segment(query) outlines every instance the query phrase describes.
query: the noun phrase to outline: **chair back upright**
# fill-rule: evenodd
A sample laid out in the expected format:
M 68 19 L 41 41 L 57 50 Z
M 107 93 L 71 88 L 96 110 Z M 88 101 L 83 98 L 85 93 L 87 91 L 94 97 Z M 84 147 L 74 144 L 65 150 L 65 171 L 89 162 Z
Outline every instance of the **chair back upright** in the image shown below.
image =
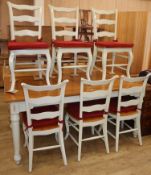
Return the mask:
M 36 120 L 51 119 L 58 118 L 58 123 L 59 125 L 59 120 L 61 124 L 63 120 L 64 102 L 64 99 L 66 83 L 68 82 L 68 80 L 64 80 L 62 83 L 55 85 L 49 85 L 39 86 L 27 85 L 29 84 L 22 83 L 25 99 L 26 106 L 27 118 L 28 126 L 32 126 L 32 120 Z M 50 106 L 59 105 L 58 110 L 52 111 L 41 112 L 34 114 L 33 114 L 31 110 L 34 108 L 44 106 Z
M 113 88 L 114 81 L 117 77 L 118 76 L 114 76 L 113 78 L 106 80 L 93 81 L 84 79 L 83 78 L 81 79 L 80 96 L 80 118 L 82 118 L 84 112 L 92 112 L 96 111 L 98 112 L 102 112 L 106 115 L 102 115 L 106 117 L 107 117 L 107 115 L 109 107 L 110 100 L 112 92 L 112 88 Z M 90 104 L 88 102 L 89 102 L 90 100 Z M 86 103 L 85 102 L 86 100 Z
M 119 89 L 118 102 L 117 111 L 122 111 L 122 108 L 126 108 L 130 106 L 134 106 L 136 107 L 138 111 L 140 111 L 142 107 L 144 95 L 145 95 L 145 91 L 148 79 L 149 76 L 143 77 L 133 77 L 129 78 L 129 77 L 122 76 L 120 79 Z M 123 97 L 127 97 L 128 95 L 128 98 L 125 98 Z
M 11 40 L 16 40 L 17 35 L 18 36 L 20 37 L 24 36 L 37 37 L 38 40 L 40 40 L 42 36 L 42 7 L 38 6 L 28 5 L 17 5 L 10 2 L 6 2 L 8 3 L 10 18 L 10 26 Z M 22 23 L 23 22 L 27 22 L 30 24 L 26 26 L 26 30 L 24 25 L 24 29 L 19 28 L 18 30 L 17 27 L 14 26 Z M 37 28 L 35 30 L 35 28 L 33 29 L 30 27 L 28 26 L 30 25 L 31 26 L 31 24 L 35 26 L 36 24 Z M 22 15 L 17 15 L 18 10 L 21 14 L 22 12 Z M 30 14 L 32 15 L 29 15 Z
M 118 39 L 117 38 L 117 22 L 118 12 L 115 8 L 115 10 L 100 10 L 92 9 L 92 20 L 93 26 L 94 40 L 99 40 L 97 39 L 105 37 L 108 38 L 112 38 L 114 40 Z
M 74 37 L 74 39 L 78 39 L 78 34 L 79 16 L 79 8 L 72 8 L 56 7 L 49 5 L 50 13 L 51 13 L 51 17 L 52 35 L 52 39 L 55 40 L 58 38 L 56 37 L 66 37 L 64 36 L 70 37 Z M 63 26 L 62 29 L 57 30 L 57 26 Z M 73 29 L 74 27 L 74 31 Z

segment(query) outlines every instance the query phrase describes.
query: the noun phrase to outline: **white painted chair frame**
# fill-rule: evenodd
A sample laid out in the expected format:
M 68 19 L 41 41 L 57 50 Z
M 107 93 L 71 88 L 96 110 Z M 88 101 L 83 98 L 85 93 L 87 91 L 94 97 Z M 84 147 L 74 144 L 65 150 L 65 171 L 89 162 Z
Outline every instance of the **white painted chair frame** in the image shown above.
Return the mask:
M 32 120 L 52 119 L 58 117 L 58 121 L 63 121 L 64 109 L 64 97 L 66 84 L 69 80 L 65 80 L 61 83 L 56 85 L 35 86 L 34 86 L 23 83 L 22 84 L 24 92 L 26 108 L 27 116 L 28 126 L 32 126 Z M 25 142 L 28 148 L 29 154 L 29 172 L 33 171 L 32 170 L 33 154 L 34 151 L 38 151 L 50 149 L 60 148 L 61 150 L 62 155 L 64 163 L 64 165 L 67 165 L 67 161 L 66 156 L 64 145 L 63 130 L 62 131 L 63 123 L 64 122 L 60 122 L 58 127 L 45 130 L 33 130 L 32 127 L 26 128 L 26 127 L 23 123 L 23 127 L 25 136 Z M 57 145 L 34 148 L 34 136 L 50 135 L 52 134 L 58 134 L 58 141 L 59 141 Z M 52 105 L 56 105 L 54 104 L 59 104 L 59 108 L 58 111 L 51 112 L 51 111 L 33 114 L 31 113 L 31 109 L 34 107 Z M 47 95 L 42 97 L 34 98 L 30 97 L 29 95 L 29 91 L 33 91 L 39 93 L 37 92 L 43 91 L 50 92 L 55 90 L 60 90 L 60 94 L 57 96 L 52 96 L 47 93 Z
M 91 67 L 90 72 L 92 73 L 94 67 L 101 71 L 100 67 L 99 69 L 95 66 L 96 61 L 102 61 L 102 79 L 105 79 L 106 77 L 107 71 L 107 67 L 111 67 L 111 74 L 114 74 L 114 67 L 116 67 L 126 71 L 127 76 L 130 77 L 130 70 L 133 59 L 133 57 L 132 48 L 114 48 L 98 47 L 94 45 L 93 58 Z M 117 24 L 118 12 L 115 8 L 115 10 L 100 10 L 92 9 L 92 20 L 93 26 L 94 40 L 97 40 L 104 37 L 111 38 L 116 41 L 117 39 Z M 102 25 L 114 26 L 114 30 L 113 32 L 109 31 L 97 31 L 98 25 L 100 29 Z M 115 64 L 115 58 L 117 57 L 129 60 L 128 61 L 128 63 L 123 64 L 125 63 L 119 64 L 121 63 Z M 106 15 L 104 16 L 114 15 L 115 17 L 115 19 L 107 19 L 101 18 L 103 19 L 98 19 L 98 15 Z M 108 58 L 108 53 L 112 53 L 112 62 L 111 64 L 107 64 Z M 99 52 L 103 53 L 101 57 L 96 54 Z M 120 54 L 119 53 L 128 53 L 128 56 Z M 118 53 L 119 54 L 117 56 L 116 53 Z M 97 59 L 98 57 L 98 60 Z
M 27 72 L 38 71 L 39 73 L 39 77 L 42 78 L 42 71 L 46 70 L 46 81 L 49 86 L 50 83 L 49 78 L 49 74 L 51 66 L 51 57 L 49 51 L 49 49 L 27 49 L 23 50 L 11 50 L 10 53 L 9 60 L 9 64 L 11 75 L 11 86 L 9 91 L 11 92 L 15 92 L 15 83 L 16 79 L 15 76 L 15 72 Z M 42 7 L 38 6 L 24 5 L 18 5 L 8 2 L 10 21 L 10 27 L 11 39 L 12 41 L 16 39 L 16 36 L 24 36 L 39 37 L 36 39 L 41 39 L 42 29 Z M 38 67 L 36 68 L 31 68 L 21 69 L 15 70 L 16 60 L 16 56 L 20 56 L 21 55 L 37 55 L 38 61 Z M 15 30 L 15 22 L 30 22 L 37 25 L 38 27 L 38 31 L 29 30 Z M 34 12 L 35 11 L 39 12 L 39 16 L 35 17 L 34 16 L 26 15 L 14 16 L 13 9 L 22 10 L 29 10 Z M 41 64 L 41 55 L 44 55 L 46 58 L 47 64 L 46 68 L 43 68 Z M 24 65 L 33 64 L 33 63 L 26 62 Z M 20 64 L 24 64 L 22 63 L 17 63 Z
M 108 131 L 109 135 L 113 138 L 115 139 L 115 151 L 118 152 L 119 148 L 119 135 L 122 134 L 126 133 L 133 132 L 135 138 L 138 134 L 139 144 L 142 145 L 141 127 L 140 124 L 141 112 L 143 101 L 144 96 L 147 83 L 149 76 L 149 75 L 145 77 L 133 77 L 131 78 L 122 76 L 120 80 L 119 90 L 118 101 L 117 112 L 116 114 L 110 113 L 109 112 L 108 122 L 112 124 L 116 127 L 115 136 L 112 132 Z M 121 107 L 125 107 L 132 106 L 134 105 L 137 106 L 137 111 L 133 113 L 128 113 L 128 112 L 123 115 L 120 114 Z M 123 85 L 124 82 L 130 82 L 134 83 L 135 82 L 137 83 L 142 82 L 142 85 L 138 86 L 138 85 L 131 87 L 127 88 L 129 87 L 124 88 Z M 124 101 L 122 101 L 121 97 L 126 95 L 134 96 L 137 98 L 135 99 Z M 123 122 L 128 120 L 134 120 L 134 127 L 131 126 L 125 122 Z M 120 131 L 120 126 L 124 129 L 124 124 L 127 128 L 129 129 L 127 129 Z
M 50 75 L 51 74 L 52 74 L 54 67 L 55 61 L 57 61 L 58 69 L 58 82 L 61 82 L 62 78 L 62 68 L 70 68 L 74 69 L 74 75 L 78 74 L 77 73 L 77 68 L 83 71 L 85 71 L 83 68 L 86 68 L 86 77 L 89 79 L 90 79 L 90 70 L 92 59 L 92 57 L 91 48 L 68 48 L 57 47 L 59 48 L 52 47 L 52 67 Z M 51 14 L 52 40 L 56 40 L 57 38 L 57 36 L 63 36 L 73 37 L 77 40 L 78 39 L 78 35 L 79 17 L 79 8 L 72 8 L 58 7 L 54 7 L 50 5 L 49 4 L 50 14 Z M 69 65 L 63 66 L 61 65 L 62 61 L 62 55 L 66 53 L 73 53 L 74 55 L 74 65 Z M 77 54 L 79 53 L 87 53 L 87 55 L 86 59 L 88 59 L 88 61 L 87 65 L 78 65 L 77 62 Z M 66 28 L 62 30 L 56 31 L 56 23 L 64 23 L 70 26 L 71 25 L 72 27 L 74 23 L 75 27 L 75 31 L 71 30 L 71 27 L 68 31 L 67 29 L 67 25 Z M 56 17 L 54 13 L 56 12 L 63 12 L 67 14 L 74 12 L 76 13 L 75 18 L 67 17 Z M 71 62 L 71 60 L 68 60 L 68 62 Z M 84 56 L 83 58 L 85 58 Z
M 78 161 L 82 160 L 81 159 L 81 154 L 82 142 L 85 141 L 90 141 L 96 139 L 100 139 L 100 138 L 105 142 L 106 152 L 109 153 L 109 148 L 107 130 L 107 124 L 108 110 L 111 96 L 113 84 L 116 77 L 118 76 L 114 76 L 112 79 L 106 80 L 93 81 L 84 79 L 83 78 L 81 79 L 80 94 L 80 116 L 81 120 L 77 120 L 73 118 L 70 114 L 66 113 L 66 117 L 65 117 L 67 132 L 66 139 L 69 135 L 70 137 L 78 147 Z M 98 111 L 102 111 L 102 109 L 105 113 L 103 115 L 103 120 L 102 118 L 95 121 L 87 122 L 82 120 L 83 114 L 83 112 L 89 112 Z M 83 128 L 86 127 L 91 127 L 94 132 L 96 132 L 97 136 L 93 136 L 86 138 L 83 139 L 82 137 L 83 133 Z M 85 101 L 89 101 L 94 100 L 96 99 L 106 99 L 104 104 L 97 104 L 86 106 L 83 105 L 84 100 Z M 72 127 L 79 133 L 78 140 L 78 142 L 74 137 L 71 133 L 70 134 L 69 128 Z M 89 92 L 84 91 L 84 86 L 86 85 L 90 85 L 92 87 L 93 91 Z M 99 89 L 99 90 L 93 89 L 95 86 L 99 86 L 108 85 L 108 88 L 106 89 Z M 101 126 L 99 127 L 103 128 L 103 134 L 101 134 L 101 129 L 96 130 L 95 126 Z

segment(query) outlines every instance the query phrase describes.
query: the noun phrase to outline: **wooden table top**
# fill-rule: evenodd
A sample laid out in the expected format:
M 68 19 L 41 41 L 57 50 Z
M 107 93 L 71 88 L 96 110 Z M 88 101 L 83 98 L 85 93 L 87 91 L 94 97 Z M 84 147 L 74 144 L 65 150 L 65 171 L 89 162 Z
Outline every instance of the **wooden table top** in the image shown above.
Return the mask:
M 21 75 L 21 73 L 16 76 L 16 88 L 18 91 L 14 94 L 7 92 L 9 90 L 10 84 L 10 75 L 9 68 L 7 67 L 4 72 L 4 99 L 6 103 L 15 102 L 24 101 L 24 99 L 23 90 L 21 86 L 21 82 L 27 83 L 33 85 L 44 85 L 46 84 L 45 79 L 44 77 L 43 80 L 35 80 L 33 75 L 32 77 L 31 73 L 25 73 L 23 77 L 23 72 Z M 66 88 L 65 95 L 66 97 L 73 96 L 78 96 L 80 93 L 80 81 L 81 77 L 85 78 L 85 73 L 80 71 L 79 75 L 78 76 L 74 76 L 71 74 L 72 73 L 68 71 L 63 74 L 63 79 L 68 79 L 69 81 Z M 100 71 L 94 71 L 92 75 L 93 78 L 91 79 L 95 80 L 99 80 L 101 79 L 101 75 Z M 56 84 L 57 80 L 57 75 L 52 75 L 54 76 L 50 79 L 51 83 L 52 84 Z M 114 84 L 113 92 L 118 90 L 118 80 L 116 80 Z
M 46 85 L 45 77 L 41 80 L 35 80 L 35 76 L 37 76 L 32 74 L 34 73 L 17 73 L 16 80 L 16 89 L 18 90 L 15 94 L 7 92 L 9 90 L 10 86 L 10 74 L 9 69 L 7 66 L 4 71 L 4 101 L 8 103 L 24 101 L 24 97 L 23 90 L 21 84 L 22 82 L 33 85 Z M 79 96 L 80 92 L 80 83 L 81 77 L 86 78 L 85 76 L 85 72 L 78 72 L 78 76 L 73 76 L 72 72 L 74 71 L 72 70 L 67 70 L 67 69 L 62 72 L 64 72 L 63 76 L 63 80 L 68 79 L 69 81 L 67 84 L 65 94 L 66 97 L 77 96 Z M 101 72 L 99 71 L 93 71 L 92 75 L 91 76 L 92 80 L 101 80 Z M 119 79 L 116 79 L 116 80 L 113 87 L 113 91 L 118 91 L 119 87 Z M 51 79 L 50 80 L 51 84 L 56 84 L 57 80 L 57 75 L 53 75 Z M 107 78 L 110 78 L 114 75 L 107 74 Z M 129 87 L 132 85 L 130 84 L 125 84 L 125 87 Z M 120 74 L 118 71 L 118 75 L 120 76 Z M 44 94 L 38 94 L 41 96 Z M 36 94 L 32 95 L 35 96 L 35 95 Z M 36 95 L 37 97 L 37 94 Z

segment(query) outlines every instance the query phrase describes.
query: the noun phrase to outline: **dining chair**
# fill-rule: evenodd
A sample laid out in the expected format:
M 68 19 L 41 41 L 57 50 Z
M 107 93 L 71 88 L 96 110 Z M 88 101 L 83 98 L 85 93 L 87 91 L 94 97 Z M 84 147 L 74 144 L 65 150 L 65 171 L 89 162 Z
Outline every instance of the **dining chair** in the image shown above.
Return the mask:
M 39 151 L 51 149 L 60 148 L 61 150 L 62 155 L 64 163 L 64 165 L 67 165 L 66 153 L 65 152 L 63 134 L 63 126 L 64 100 L 65 88 L 68 81 L 69 80 L 64 80 L 62 83 L 54 85 L 35 86 L 22 83 L 22 85 L 24 93 L 26 108 L 26 112 L 22 112 L 21 115 L 21 120 L 23 124 L 23 129 L 25 136 L 25 146 L 26 144 L 29 152 L 29 172 L 33 171 L 32 170 L 33 154 L 34 151 Z M 37 136 L 45 136 L 50 135 L 53 134 L 57 134 L 58 138 L 58 143 L 54 145 L 50 146 L 45 146 L 41 147 L 39 146 L 35 147 L 34 144 L 34 138 Z
M 42 7 L 38 6 L 28 5 L 22 5 L 14 4 L 10 2 L 7 2 L 9 9 L 10 27 L 10 31 L 11 39 L 8 43 L 8 48 L 10 53 L 9 56 L 9 64 L 11 76 L 11 86 L 9 91 L 11 92 L 15 92 L 15 80 L 16 82 L 15 73 L 18 72 L 32 72 L 34 71 L 39 72 L 39 78 L 42 78 L 42 72 L 46 70 L 46 81 L 48 85 L 50 84 L 49 80 L 49 76 L 51 65 L 51 57 L 49 51 L 49 46 L 47 42 L 42 41 Z M 28 62 L 30 61 L 29 56 L 31 55 L 37 55 L 37 62 Z M 47 65 L 44 67 L 41 60 L 41 55 L 45 56 Z M 18 58 L 25 56 L 26 56 L 24 60 L 25 60 L 27 61 L 21 61 L 17 63 L 16 60 L 16 59 L 21 60 L 23 60 Z M 23 65 L 22 67 L 18 68 L 16 66 L 17 64 L 19 65 Z M 32 15 L 36 13 L 37 14 L 36 16 Z M 26 38 L 30 39 L 31 41 L 27 40 Z M 20 24 L 23 27 L 19 27 Z M 34 63 L 34 68 L 33 66 L 31 67 Z
M 138 135 L 139 143 L 141 146 L 142 144 L 141 129 L 140 122 L 141 116 L 141 112 L 143 101 L 143 100 L 145 93 L 146 86 L 149 76 L 149 75 L 145 77 L 131 77 L 131 78 L 123 76 L 120 78 L 119 87 L 118 98 L 115 98 L 111 99 L 111 101 L 109 109 L 109 113 L 108 122 L 114 125 L 116 129 L 115 134 L 113 132 L 109 131 L 108 130 L 109 135 L 115 139 L 115 149 L 117 153 L 119 149 L 119 136 L 122 134 L 126 133 L 133 132 L 134 136 Z M 128 123 L 127 121 L 134 121 L 134 127 L 132 123 Z
M 114 81 L 117 76 L 116 76 L 111 79 L 105 80 L 97 80 L 95 81 L 91 80 L 81 79 L 80 92 L 80 102 L 68 104 L 66 108 L 65 122 L 66 122 L 67 133 L 66 137 L 68 137 L 69 136 L 78 147 L 78 161 L 82 160 L 81 159 L 81 152 L 82 142 L 87 141 L 98 139 L 102 140 L 101 139 L 105 142 L 106 152 L 109 153 L 109 148 L 107 130 L 107 124 L 108 110 Z M 91 127 L 94 132 L 90 137 L 83 137 L 84 133 L 84 128 L 86 128 L 87 127 Z M 78 139 L 77 141 L 70 130 L 70 126 L 71 127 L 76 131 L 78 132 Z M 99 128 L 102 127 L 103 129 L 103 134 L 101 129 Z M 98 125 L 99 129 L 96 129 Z
M 90 71 L 92 74 L 93 68 L 97 68 L 97 69 L 102 71 L 102 79 L 106 78 L 107 71 L 107 67 L 111 67 L 111 73 L 114 74 L 114 69 L 115 67 L 121 70 L 122 70 L 126 71 L 126 75 L 130 78 L 130 70 L 133 59 L 133 52 L 132 54 L 133 43 L 128 42 L 118 41 L 117 34 L 117 29 L 118 11 L 116 10 L 102 10 L 92 9 L 92 15 L 94 39 L 95 45 L 94 43 L 93 58 L 92 65 Z M 98 61 L 101 61 L 102 65 L 102 70 L 101 70 L 100 66 L 96 66 Z M 112 57 L 112 61 L 108 65 L 109 57 L 109 56 Z M 122 60 L 118 63 L 115 63 L 115 59 L 118 60 Z M 110 54 L 111 52 L 112 56 Z
M 56 7 L 49 5 L 50 12 L 51 16 L 52 38 L 52 65 L 51 74 L 52 74 L 55 62 L 56 61 L 57 61 L 58 69 L 58 81 L 59 83 L 62 79 L 62 69 L 68 68 L 69 69 L 74 69 L 74 75 L 77 75 L 77 68 L 85 72 L 86 72 L 86 76 L 89 80 L 90 78 L 90 68 L 92 60 L 92 55 L 91 50 L 93 46 L 93 42 L 90 42 L 82 41 L 78 39 L 79 19 L 79 8 L 74 8 Z M 86 58 L 84 57 L 86 60 L 86 64 L 78 64 L 78 54 L 80 54 L 83 53 L 87 54 Z M 74 58 L 75 59 L 66 61 L 65 60 L 66 64 L 63 64 L 63 55 L 66 54 L 72 54 L 70 53 L 74 54 Z M 62 26 L 62 28 L 57 29 L 57 26 Z

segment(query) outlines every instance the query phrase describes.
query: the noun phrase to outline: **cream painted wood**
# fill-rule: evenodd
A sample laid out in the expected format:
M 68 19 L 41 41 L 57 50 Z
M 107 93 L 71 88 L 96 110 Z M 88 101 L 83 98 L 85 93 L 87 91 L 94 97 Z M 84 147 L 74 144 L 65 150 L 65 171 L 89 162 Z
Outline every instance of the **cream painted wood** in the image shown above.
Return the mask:
M 16 92 L 15 87 L 15 80 L 16 82 L 15 76 L 15 72 L 19 72 L 38 71 L 39 73 L 39 78 L 43 77 L 42 76 L 42 71 L 46 70 L 46 81 L 48 85 L 50 84 L 49 79 L 49 74 L 51 63 L 51 59 L 49 51 L 49 49 L 27 49 L 23 50 L 11 50 L 10 53 L 9 60 L 9 64 L 11 75 L 11 86 L 9 91 L 12 92 Z M 15 40 L 17 36 L 26 36 L 37 37 L 37 39 L 41 39 L 42 27 L 42 18 L 41 20 L 42 14 L 42 8 L 38 6 L 24 5 L 18 5 L 8 2 L 9 11 L 10 19 L 10 26 L 11 40 Z M 16 57 L 22 55 L 37 55 L 38 59 L 39 60 L 35 63 L 37 66 L 37 68 L 26 69 L 21 69 L 17 70 L 15 69 L 15 65 L 17 65 L 16 61 Z M 29 30 L 16 30 L 15 27 L 15 23 L 17 22 L 29 22 L 37 25 L 38 26 L 38 30 L 37 31 Z M 20 11 L 24 10 L 37 11 L 37 14 L 39 11 L 39 15 L 37 16 L 36 17 L 27 15 L 15 16 L 14 11 L 14 10 L 18 10 Z M 46 58 L 47 64 L 46 68 L 42 68 L 42 67 L 40 59 L 40 55 L 44 55 Z
M 51 75 L 53 72 L 54 66 L 56 61 L 57 61 L 58 71 L 58 82 L 61 82 L 62 78 L 62 69 L 65 68 L 69 68 L 74 69 L 74 75 L 77 75 L 77 68 L 79 68 L 81 70 L 86 71 L 87 78 L 90 79 L 90 77 L 89 72 L 92 60 L 92 57 L 91 48 L 79 48 L 81 47 L 73 48 L 65 48 L 61 47 L 55 48 L 52 43 L 52 64 Z M 56 7 L 49 5 L 50 12 L 51 16 L 52 34 L 52 40 L 56 40 L 58 36 L 59 37 L 61 36 L 65 38 L 63 39 L 69 38 L 74 39 L 72 38 L 78 39 L 78 35 L 79 17 L 79 8 L 70 8 L 60 7 Z M 62 65 L 63 59 L 62 61 L 63 54 L 67 54 L 65 53 L 72 53 L 74 54 L 74 65 L 69 65 L 71 64 L 65 65 L 67 66 Z M 86 53 L 87 55 L 86 59 L 88 59 L 88 63 L 85 65 L 78 65 L 77 63 L 77 59 L 78 53 Z M 57 25 L 64 23 L 65 25 L 64 29 L 57 31 L 56 28 Z M 69 60 L 67 61 L 64 62 L 70 63 L 73 62 L 73 60 Z M 59 15 L 60 11 L 62 15 L 61 16 L 57 16 L 56 14 L 58 14 Z M 73 27 L 75 27 L 75 31 L 73 31 Z M 83 70 L 84 67 L 87 70 Z
M 32 172 L 33 152 L 36 151 L 51 149 L 60 148 L 64 162 L 65 165 L 67 165 L 67 161 L 65 151 L 63 138 L 63 134 L 62 130 L 63 124 L 64 102 L 64 97 L 66 84 L 69 80 L 65 80 L 61 83 L 56 85 L 36 86 L 34 86 L 23 83 L 22 83 L 25 99 L 27 118 L 27 120 L 28 126 L 32 126 L 32 120 L 52 119 L 57 118 L 58 118 L 58 126 L 57 126 L 53 128 L 49 128 L 40 130 L 34 130 L 33 127 L 26 128 L 26 127 L 23 123 L 23 127 L 27 146 L 29 153 L 29 172 Z M 57 145 L 34 148 L 34 137 L 37 136 L 43 136 L 50 135 L 53 134 L 58 134 L 59 138 L 58 136 L 59 141 Z M 31 109 L 35 107 L 51 105 L 55 105 L 53 104 L 59 104 L 59 108 L 57 111 L 51 112 L 45 112 L 33 114 L 31 113 Z M 59 90 L 59 92 L 57 96 L 53 96 L 48 94 L 42 97 L 34 98 L 29 96 L 29 91 L 40 93 L 38 92 L 51 92 L 55 90 Z
M 112 91 L 114 80 L 118 77 L 116 76 L 112 78 L 112 79 L 95 81 L 87 80 L 82 78 L 81 80 L 80 91 L 80 112 L 79 117 L 82 119 L 76 119 L 67 112 L 65 117 L 66 121 L 67 132 L 66 139 L 69 135 L 74 142 L 78 147 L 78 161 L 82 160 L 81 159 L 81 154 L 82 142 L 84 141 L 88 141 L 96 139 L 103 139 L 106 148 L 106 152 L 109 153 L 109 148 L 107 130 L 107 115 Z M 96 132 L 97 136 L 93 136 L 85 138 L 82 138 L 83 132 L 84 127 L 96 127 L 94 126 L 98 126 L 103 128 L 103 134 L 98 130 L 95 128 L 94 131 Z M 83 113 L 86 112 L 94 112 L 97 111 L 104 111 L 103 117 L 101 117 L 95 120 L 92 119 L 88 120 L 83 119 Z M 83 102 L 86 101 L 90 101 L 95 100 L 97 99 L 105 99 L 105 102 L 101 104 L 92 104 L 84 106 Z M 73 127 L 78 133 L 78 142 L 75 138 L 71 133 L 69 129 L 71 127 Z M 85 87 L 90 86 L 91 91 L 87 91 Z M 101 90 L 102 86 L 107 86 L 107 88 L 102 89 Z M 100 88 L 96 89 L 96 86 L 98 87 Z
M 145 77 L 136 77 L 130 78 L 122 76 L 120 79 L 119 89 L 118 98 L 117 112 L 115 113 L 109 113 L 108 122 L 114 125 L 116 129 L 115 134 L 114 134 L 109 131 L 108 132 L 112 138 L 113 137 L 115 140 L 115 151 L 118 152 L 119 148 L 119 138 L 120 134 L 129 133 L 129 132 L 133 132 L 134 136 L 138 135 L 139 143 L 141 146 L 142 144 L 141 129 L 140 122 L 141 112 L 143 101 L 143 99 L 145 95 L 145 91 L 148 79 L 151 74 L 149 74 Z M 120 113 L 121 109 L 121 107 L 128 107 L 131 106 L 137 106 L 137 110 L 133 112 L 128 112 Z M 122 100 L 122 96 L 126 96 L 127 95 L 134 96 L 135 98 L 136 99 L 128 100 Z M 129 120 L 134 120 L 134 127 L 131 126 L 126 123 L 123 122 Z M 129 87 L 125 87 L 124 84 L 127 83 L 135 83 Z M 124 125 L 128 128 L 126 129 L 125 130 L 122 126 L 122 131 L 120 128 L 120 124 Z M 136 86 L 135 82 L 139 83 L 141 84 Z
M 90 72 L 92 73 L 94 67 L 100 70 L 101 70 L 101 69 L 95 66 L 95 63 L 98 61 L 102 61 L 102 80 L 106 78 L 106 71 L 107 67 L 111 67 L 111 73 L 114 74 L 114 68 L 117 67 L 118 69 L 125 70 L 128 77 L 130 77 L 130 68 L 132 63 L 133 57 L 132 48 L 117 48 L 97 47 L 94 43 L 94 47 L 93 58 Z M 94 40 L 98 40 L 103 37 L 108 38 L 113 40 L 117 40 L 117 22 L 118 12 L 115 8 L 115 10 L 102 10 L 92 9 L 92 16 L 93 26 Z M 127 59 L 127 63 L 117 63 L 116 65 L 115 61 L 116 57 L 120 57 L 124 59 L 123 60 Z M 108 56 L 109 53 L 112 53 L 112 63 L 110 64 L 106 63 L 109 61 Z M 108 28 L 104 28 L 103 26 L 105 25 L 106 26 L 111 26 L 113 31 L 108 30 Z M 99 51 L 100 52 L 102 53 L 102 57 L 98 56 Z M 122 55 L 122 53 L 127 53 L 128 55 L 129 56 Z M 98 29 L 98 27 L 102 29 L 104 29 L 100 31 Z M 111 17 L 109 16 L 113 16 L 111 19 L 106 17 Z M 116 53 L 120 54 L 116 56 Z

